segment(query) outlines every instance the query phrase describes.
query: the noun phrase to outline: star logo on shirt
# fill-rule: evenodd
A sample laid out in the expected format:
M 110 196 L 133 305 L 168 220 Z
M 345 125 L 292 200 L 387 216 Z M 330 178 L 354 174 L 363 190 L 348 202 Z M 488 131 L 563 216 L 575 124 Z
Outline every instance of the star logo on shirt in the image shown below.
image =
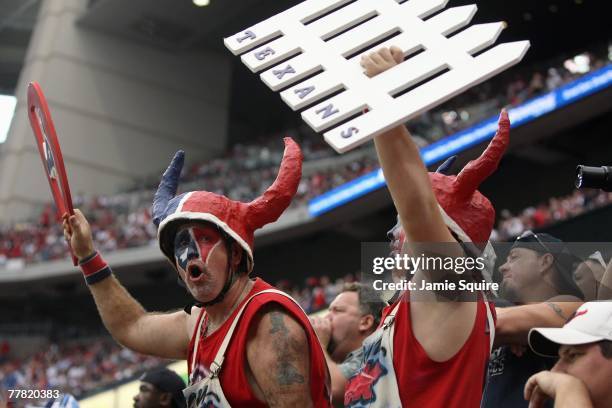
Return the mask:
M 379 379 L 386 374 L 387 370 L 383 367 L 379 361 L 374 362 L 368 361 L 362 371 L 350 379 L 347 384 L 344 402 L 346 407 L 357 405 L 364 403 L 371 403 L 377 400 L 374 388 Z

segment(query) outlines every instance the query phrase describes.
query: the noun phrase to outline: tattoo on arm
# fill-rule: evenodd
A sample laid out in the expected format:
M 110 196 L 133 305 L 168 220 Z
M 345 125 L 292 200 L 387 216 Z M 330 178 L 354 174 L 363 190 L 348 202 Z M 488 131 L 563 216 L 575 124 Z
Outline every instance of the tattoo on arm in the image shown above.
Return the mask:
M 283 313 L 276 311 L 270 313 L 270 321 L 272 326 L 269 333 L 273 336 L 273 341 L 277 359 L 275 377 L 279 385 L 283 386 L 287 386 L 295 384 L 304 384 L 304 378 L 292 363 L 296 360 L 297 355 L 299 348 L 294 338 L 292 338 L 285 324 Z
M 271 408 L 293 408 L 297 407 L 312 408 L 313 404 L 310 392 L 310 348 L 307 334 L 302 325 L 283 308 L 276 305 L 270 305 L 261 311 L 259 323 L 250 328 L 254 334 L 247 345 L 247 369 L 252 377 L 249 381 L 255 387 L 256 395 Z
M 552 302 L 546 302 L 547 305 L 561 318 L 565 321 L 569 320 L 568 319 L 568 317 L 564 315 L 564 314 L 561 308 L 556 304 Z

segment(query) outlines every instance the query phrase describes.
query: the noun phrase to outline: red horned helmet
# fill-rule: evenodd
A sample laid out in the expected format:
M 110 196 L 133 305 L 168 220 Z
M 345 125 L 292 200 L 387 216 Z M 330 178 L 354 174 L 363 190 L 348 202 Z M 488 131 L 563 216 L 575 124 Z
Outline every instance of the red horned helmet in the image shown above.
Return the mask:
M 248 203 L 231 200 L 227 197 L 206 191 L 193 191 L 176 196 L 180 174 L 184 161 L 184 151 L 178 151 L 164 174 L 154 198 L 152 210 L 154 224 L 158 226 L 158 239 L 161 250 L 174 266 L 174 252 L 173 241 L 178 227 L 185 222 L 200 221 L 213 223 L 238 243 L 248 255 L 248 272 L 253 269 L 253 260 L 254 232 L 265 225 L 276 221 L 290 204 L 300 182 L 303 156 L 299 147 L 292 138 L 284 138 L 285 148 L 278 176 L 272 185 L 259 197 Z
M 495 171 L 509 143 L 509 137 L 510 123 L 507 112 L 503 109 L 499 121 L 498 130 L 488 146 L 478 159 L 469 162 L 457 176 L 449 176 L 438 172 L 429 174 L 431 183 L 438 202 L 443 211 L 446 224 L 462 241 L 483 244 L 487 242 L 494 226 L 495 216 L 495 210 L 490 201 L 482 194 L 478 190 L 479 185 Z

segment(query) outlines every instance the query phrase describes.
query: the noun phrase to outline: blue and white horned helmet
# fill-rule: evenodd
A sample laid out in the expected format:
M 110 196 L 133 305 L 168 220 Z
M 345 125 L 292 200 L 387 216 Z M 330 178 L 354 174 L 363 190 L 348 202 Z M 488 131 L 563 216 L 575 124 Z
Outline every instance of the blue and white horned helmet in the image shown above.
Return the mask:
M 300 181 L 303 157 L 300 149 L 296 142 L 288 137 L 284 138 L 285 148 L 283 157 L 276 180 L 261 196 L 248 203 L 239 202 L 208 191 L 197 191 L 187 192 L 176 196 L 180 175 L 184 162 L 184 154 L 182 150 L 177 152 L 163 175 L 159 186 L 155 194 L 152 208 L 153 222 L 158 228 L 158 239 L 161 250 L 174 266 L 174 237 L 179 226 L 185 223 L 200 221 L 212 223 L 234 240 L 243 248 L 248 258 L 248 273 L 253 267 L 254 232 L 265 225 L 276 221 L 289 205 L 296 192 Z

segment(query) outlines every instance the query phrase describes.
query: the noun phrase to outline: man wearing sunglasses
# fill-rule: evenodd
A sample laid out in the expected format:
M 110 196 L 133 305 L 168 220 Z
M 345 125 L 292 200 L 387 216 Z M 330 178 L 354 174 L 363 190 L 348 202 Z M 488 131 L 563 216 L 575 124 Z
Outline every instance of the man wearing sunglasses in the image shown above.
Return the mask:
M 522 303 L 541 302 L 560 295 L 570 295 L 581 299 L 583 295 L 572 276 L 575 264 L 580 261 L 576 256 L 572 255 L 562 241 L 546 233 L 537 234 L 531 231 L 526 231 L 516 239 L 508 255 L 506 262 L 498 269 L 502 275 L 502 292 L 506 299 L 514 303 Z
M 580 305 L 583 297 L 582 293 L 574 281 L 572 275 L 574 265 L 579 259 L 570 253 L 563 242 L 549 234 L 527 231 L 516 239 L 504 264 L 499 267 L 502 278 L 502 299 L 496 302 L 498 319 L 496 327 L 496 342 L 497 348 L 493 351 L 489 365 L 488 379 L 483 398 L 483 407 L 528 407 L 528 402 L 523 399 L 523 387 L 528 378 L 535 373 L 552 368 L 554 362 L 541 357 L 526 349 L 527 335 L 531 328 L 538 326 L 561 327 Z

